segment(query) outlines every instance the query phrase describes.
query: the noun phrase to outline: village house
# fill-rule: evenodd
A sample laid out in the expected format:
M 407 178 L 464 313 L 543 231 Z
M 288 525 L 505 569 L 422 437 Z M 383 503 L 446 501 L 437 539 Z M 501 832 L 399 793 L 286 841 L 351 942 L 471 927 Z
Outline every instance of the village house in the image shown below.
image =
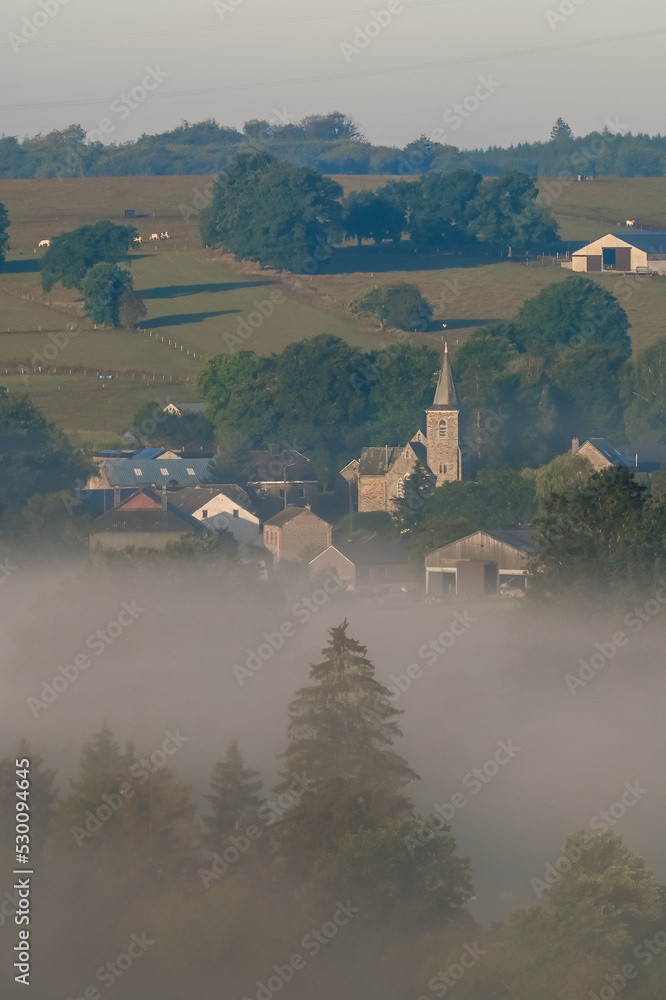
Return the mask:
M 263 505 L 270 511 L 271 506 L 276 511 L 287 506 L 316 508 L 320 490 L 318 479 L 308 459 L 299 452 L 293 449 L 281 450 L 275 446 L 265 450 L 254 450 L 249 453 L 250 463 L 247 475 L 247 484 L 260 500 L 268 501 Z
M 332 571 L 343 581 L 346 590 L 362 595 L 374 594 L 382 596 L 403 593 L 413 588 L 414 581 L 406 550 L 398 543 L 374 535 L 364 541 L 338 543 L 331 545 L 309 562 L 309 575 L 313 580 Z
M 173 491 L 169 496 L 172 503 L 202 523 L 204 527 L 210 530 L 228 530 L 239 544 L 250 545 L 260 540 L 260 521 L 250 508 L 250 499 L 247 493 L 235 483 L 215 486 L 196 486 Z
M 134 492 L 128 499 L 121 501 L 119 488 L 115 493 L 118 503 L 96 519 L 89 541 L 91 551 L 107 549 L 121 550 L 131 546 L 141 548 L 164 549 L 169 542 L 175 542 L 187 537 L 195 537 L 204 533 L 200 522 L 170 502 L 165 487 L 159 495 L 147 489 Z
M 206 405 L 202 402 L 170 402 L 163 408 L 162 412 L 178 416 L 182 416 L 186 413 L 195 414 L 203 413 Z
M 136 455 L 131 458 L 110 458 L 101 462 L 96 473 L 91 476 L 83 488 L 87 490 L 112 488 L 116 486 L 141 488 L 146 487 L 180 487 L 212 484 L 216 474 L 210 458 L 167 458 L 162 456 L 155 458 L 141 458 Z
M 649 476 L 654 472 L 666 465 L 666 445 L 627 445 L 616 447 L 603 438 L 590 438 L 580 445 L 578 438 L 573 438 L 571 453 L 588 459 L 594 471 L 598 472 L 613 466 L 626 466 L 634 472 L 641 476 Z
M 527 529 L 516 529 L 508 531 L 477 531 L 432 552 L 425 556 L 426 594 L 433 596 L 449 595 L 454 596 L 477 597 L 507 594 L 512 596 L 521 595 L 526 588 L 528 572 L 528 557 L 533 548 L 532 533 Z
M 661 231 L 631 233 L 627 232 L 610 233 L 572 253 L 572 260 L 563 262 L 562 266 L 577 272 L 597 272 L 606 271 L 637 274 L 646 273 L 666 274 L 666 231 Z
M 264 523 L 263 538 L 265 546 L 273 556 L 274 566 L 278 566 L 281 561 L 294 562 L 308 561 L 331 545 L 332 537 L 332 526 L 313 512 L 309 506 L 303 507 L 289 506 Z
M 426 411 L 426 435 L 419 429 L 408 443 L 402 446 L 367 447 L 362 449 L 356 471 L 352 462 L 340 472 L 348 482 L 357 470 L 358 488 L 358 512 L 383 510 L 393 514 L 392 501 L 403 494 L 405 479 L 411 475 L 417 462 L 431 478 L 435 486 L 462 479 L 461 456 L 459 445 L 459 408 L 449 363 L 448 346 L 445 346 L 443 361 L 432 405 Z

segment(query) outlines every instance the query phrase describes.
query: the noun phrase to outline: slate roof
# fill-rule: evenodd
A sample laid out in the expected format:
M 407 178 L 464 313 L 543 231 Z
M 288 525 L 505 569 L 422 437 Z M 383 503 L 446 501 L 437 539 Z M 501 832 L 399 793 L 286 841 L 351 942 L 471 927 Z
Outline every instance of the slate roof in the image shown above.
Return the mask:
M 403 546 L 396 542 L 375 536 L 363 542 L 341 543 L 333 546 L 356 566 L 404 565 L 408 563 L 408 554 Z
M 150 447 L 144 447 L 136 452 L 133 457 L 139 459 L 154 459 L 161 455 L 165 450 L 164 448 Z
M 649 254 L 666 254 L 666 231 L 659 231 L 632 233 L 625 231 L 611 233 L 613 236 L 636 248 Z
M 220 494 L 223 494 L 240 507 L 248 510 L 250 506 L 250 499 L 246 492 L 236 484 L 225 484 L 206 487 L 202 486 L 185 488 L 179 490 L 171 494 L 171 501 L 174 505 L 190 514 L 198 510 L 206 503 L 211 501 Z
M 271 449 L 250 451 L 249 456 L 248 483 L 271 483 L 284 482 L 285 474 L 287 482 L 318 482 L 317 477 L 311 464 L 307 458 L 299 452 L 293 449 L 280 451 L 276 455 Z
M 391 467 L 403 451 L 403 447 L 388 446 L 388 450 L 386 447 L 366 447 L 362 449 L 358 469 L 359 476 L 377 476 L 384 475 Z
M 143 459 L 131 458 L 106 460 L 100 467 L 111 486 L 134 487 L 169 485 L 190 486 L 209 484 L 214 474 L 211 470 L 210 459 Z
M 595 447 L 602 455 L 615 465 L 628 465 L 627 458 L 605 438 L 590 438 L 583 444 L 588 443 Z
M 458 409 L 457 398 L 449 362 L 448 349 L 448 345 L 446 344 L 440 373 L 434 399 L 433 404 L 429 409 Z
M 173 403 L 167 404 L 175 407 L 182 412 L 195 413 L 203 413 L 206 405 L 202 402 L 171 402 Z M 165 406 L 164 410 L 166 410 Z
M 282 510 L 266 521 L 264 525 L 280 527 L 284 525 L 305 512 L 316 517 L 324 523 L 331 527 L 324 519 L 320 518 L 316 515 L 307 507 L 301 507 L 290 506 Z
M 81 489 L 74 491 L 84 509 L 94 517 L 98 517 L 109 510 L 113 509 L 114 505 L 115 493 L 114 489 L 100 489 L 90 490 Z M 131 488 L 120 488 L 120 502 L 123 503 L 137 491 Z

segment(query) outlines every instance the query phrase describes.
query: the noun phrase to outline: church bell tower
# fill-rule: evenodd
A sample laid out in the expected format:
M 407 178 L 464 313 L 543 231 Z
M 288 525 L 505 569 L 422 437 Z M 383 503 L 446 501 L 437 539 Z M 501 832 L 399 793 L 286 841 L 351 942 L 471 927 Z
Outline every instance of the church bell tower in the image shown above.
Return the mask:
M 430 470 L 436 478 L 436 485 L 440 486 L 446 482 L 457 481 L 462 478 L 461 457 L 459 446 L 459 408 L 450 368 L 447 343 L 445 345 L 444 356 L 433 403 L 426 411 L 427 425 L 427 459 Z

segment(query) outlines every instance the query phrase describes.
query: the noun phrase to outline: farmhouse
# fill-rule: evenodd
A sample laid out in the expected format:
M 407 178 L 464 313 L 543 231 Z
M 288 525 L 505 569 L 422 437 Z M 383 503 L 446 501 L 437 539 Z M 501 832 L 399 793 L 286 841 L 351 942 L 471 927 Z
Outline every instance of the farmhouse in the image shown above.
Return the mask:
M 505 593 L 520 593 L 525 590 L 527 573 L 527 558 L 533 548 L 531 532 L 527 529 L 515 529 L 511 531 L 478 531 L 429 553 L 425 558 L 426 580 L 426 593 L 433 595 L 444 594 L 469 597 L 480 597 Z
M 178 416 L 182 416 L 186 413 L 196 414 L 203 413 L 206 405 L 202 402 L 171 402 L 163 408 L 163 412 Z
M 260 520 L 250 509 L 250 500 L 248 494 L 235 483 L 208 487 L 200 486 L 180 489 L 171 493 L 171 500 L 173 504 L 199 521 L 208 529 L 220 530 L 227 529 L 239 544 L 251 544 L 260 538 Z
M 461 456 L 459 445 L 459 408 L 449 363 L 448 346 L 446 346 L 433 403 L 426 411 L 426 435 L 419 430 L 405 446 L 363 447 L 358 464 L 358 511 L 363 512 L 381 510 L 393 513 L 392 501 L 403 494 L 405 480 L 413 471 L 417 461 L 437 486 L 462 479 Z M 348 481 L 354 470 L 351 463 L 340 472 Z
M 150 490 L 141 490 L 133 493 L 129 499 L 119 503 L 96 519 L 89 541 L 91 550 L 100 549 L 111 549 L 118 550 L 133 546 L 140 548 L 164 549 L 168 543 L 178 541 L 186 537 L 200 535 L 203 531 L 201 523 L 169 502 L 165 488 L 159 496 Z
M 602 272 L 600 271 L 666 274 L 666 231 L 631 233 L 610 233 L 573 253 L 571 262 L 564 262 L 563 266 L 568 267 L 576 272 Z
M 313 513 L 309 506 L 303 507 L 289 506 L 264 523 L 264 545 L 273 555 L 274 565 L 278 566 L 281 561 L 298 562 L 311 558 L 331 545 L 332 535 L 332 526 L 327 522 Z

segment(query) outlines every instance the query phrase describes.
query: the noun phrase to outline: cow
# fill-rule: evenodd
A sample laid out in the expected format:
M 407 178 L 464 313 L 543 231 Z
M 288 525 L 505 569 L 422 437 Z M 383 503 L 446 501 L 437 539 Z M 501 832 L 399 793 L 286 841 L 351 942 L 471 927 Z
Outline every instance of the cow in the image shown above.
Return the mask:
M 166 240 L 170 239 L 168 232 L 164 232 L 160 233 L 159 238 L 162 240 Z
M 50 242 L 52 242 L 48 239 L 43 239 L 45 240 L 41 240 L 38 244 L 38 248 L 47 247 L 47 249 L 50 245 Z
M 149 241 L 158 241 L 160 237 L 158 233 L 154 233 L 149 237 Z
M 633 228 L 635 225 L 635 220 L 626 220 L 624 225 L 628 228 Z
M 142 237 L 140 236 L 136 236 L 138 237 L 133 238 L 133 243 L 137 244 L 141 244 L 142 242 Z

